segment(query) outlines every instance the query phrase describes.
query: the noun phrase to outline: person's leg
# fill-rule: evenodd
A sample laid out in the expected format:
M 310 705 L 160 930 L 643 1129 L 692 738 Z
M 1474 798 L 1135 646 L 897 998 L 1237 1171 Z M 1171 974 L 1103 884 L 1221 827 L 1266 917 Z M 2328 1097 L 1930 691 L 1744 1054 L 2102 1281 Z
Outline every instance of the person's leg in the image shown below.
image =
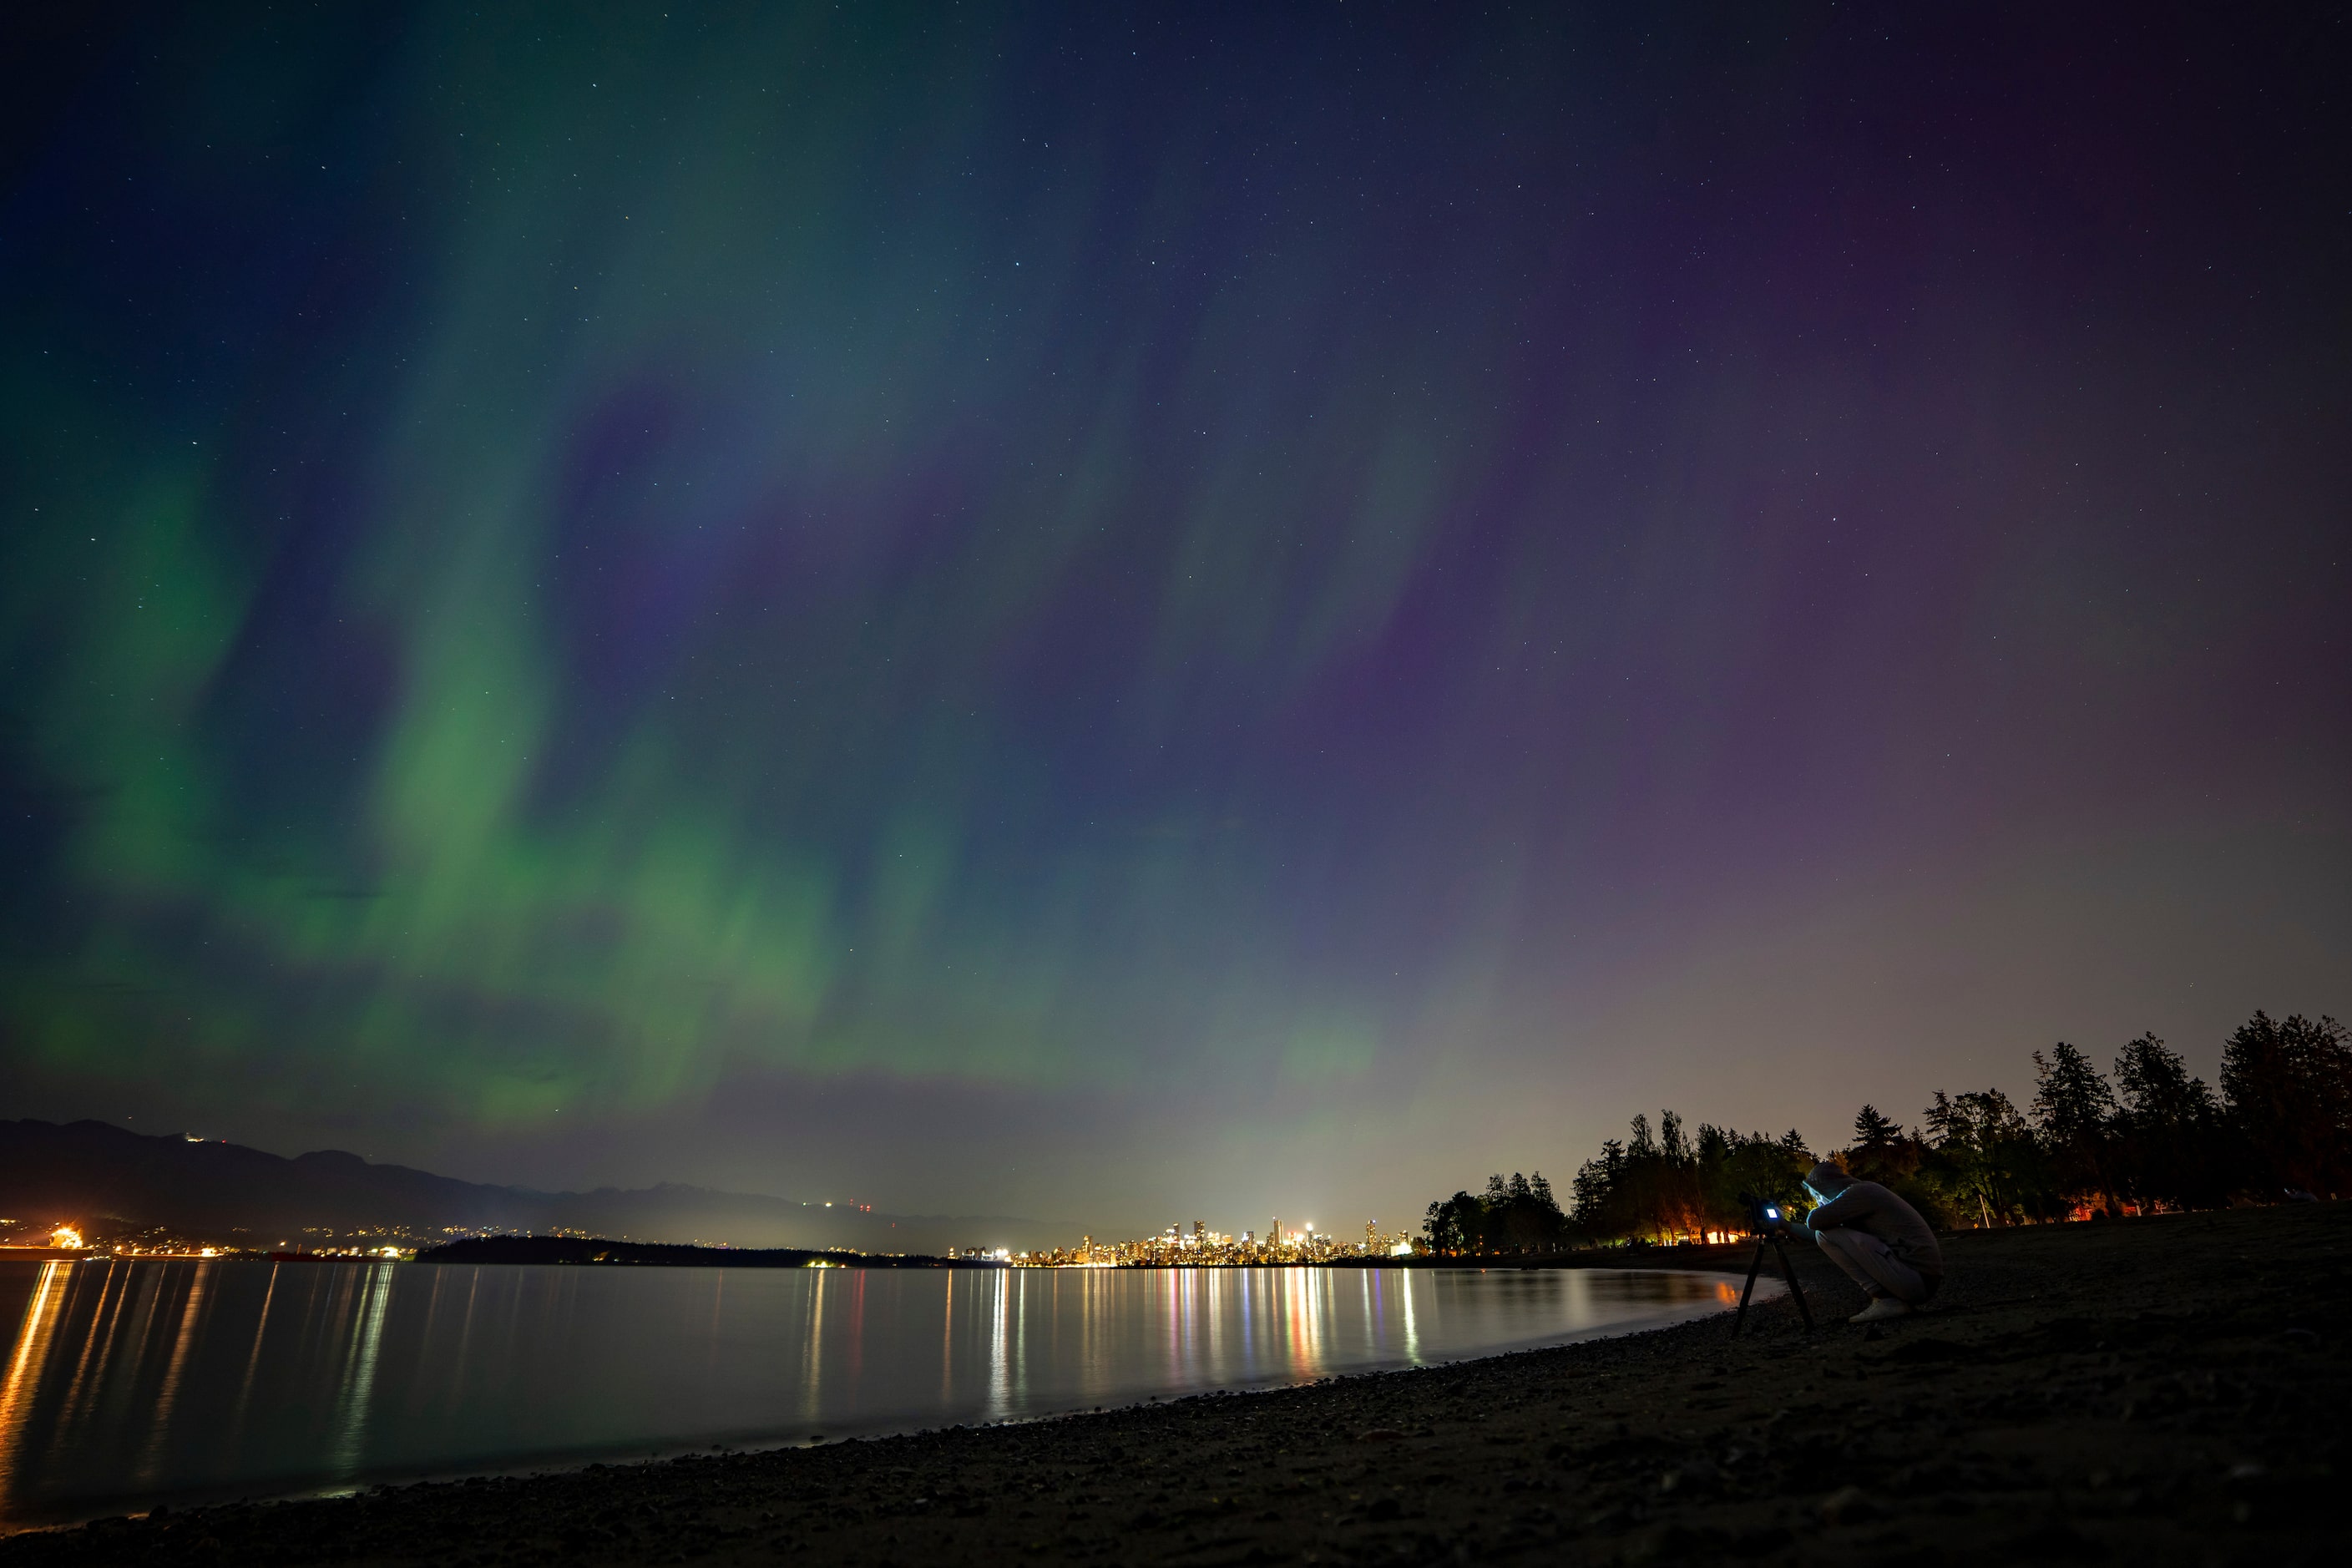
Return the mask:
M 1850 1241 L 1855 1233 L 1842 1227 L 1814 1232 L 1820 1249 L 1869 1295 L 1875 1299 L 1882 1291 L 1874 1278 L 1862 1264 Z
M 1895 1256 L 1884 1242 L 1862 1231 L 1842 1227 L 1817 1232 L 1821 1248 L 1874 1298 L 1892 1297 L 1914 1307 L 1926 1301 L 1930 1292 L 1924 1278 Z

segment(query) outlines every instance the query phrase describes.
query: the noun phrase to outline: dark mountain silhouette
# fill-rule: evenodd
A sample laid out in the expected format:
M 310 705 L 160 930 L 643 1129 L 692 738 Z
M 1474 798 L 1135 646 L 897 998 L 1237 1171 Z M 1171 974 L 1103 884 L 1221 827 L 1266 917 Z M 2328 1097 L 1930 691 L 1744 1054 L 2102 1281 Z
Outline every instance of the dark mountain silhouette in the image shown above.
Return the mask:
M 400 1230 L 422 1237 L 443 1231 L 578 1232 L 631 1240 L 772 1247 L 845 1247 L 887 1253 L 938 1253 L 962 1247 L 1043 1247 L 1061 1242 L 1072 1227 L 1009 1217 L 898 1215 L 671 1184 L 644 1189 L 559 1193 L 476 1184 L 330 1150 L 289 1158 L 224 1142 L 144 1135 L 91 1120 L 64 1124 L 27 1120 L 0 1122 L 0 1216 L 43 1228 L 68 1221 L 108 1231 L 161 1226 L 193 1238 L 226 1239 L 236 1230 L 259 1244 L 318 1238 L 305 1233 Z

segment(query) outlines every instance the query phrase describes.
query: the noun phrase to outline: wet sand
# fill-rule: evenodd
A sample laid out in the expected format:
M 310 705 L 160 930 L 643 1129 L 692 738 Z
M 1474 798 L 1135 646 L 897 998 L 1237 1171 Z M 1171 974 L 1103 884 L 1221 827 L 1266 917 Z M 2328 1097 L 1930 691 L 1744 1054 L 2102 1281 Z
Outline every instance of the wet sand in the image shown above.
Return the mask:
M 1755 1561 L 1866 1563 L 2095 1561 L 2284 1565 L 2342 1562 L 2352 1531 L 2336 1488 L 2352 1471 L 2352 1204 L 1959 1235 L 1947 1240 L 1949 1282 L 1933 1311 L 1874 1331 L 1844 1324 L 1861 1297 L 1815 1252 L 1799 1261 L 1822 1331 L 1805 1335 L 1788 1300 L 1759 1310 L 1737 1342 L 1727 1316 L 1629 1337 L 1273 1392 L 1195 1399 L 1043 1423 L 513 1479 L 405 1486 L 346 1499 L 208 1509 L 0 1540 L 0 1564 L 109 1563 L 1170 1563 Z

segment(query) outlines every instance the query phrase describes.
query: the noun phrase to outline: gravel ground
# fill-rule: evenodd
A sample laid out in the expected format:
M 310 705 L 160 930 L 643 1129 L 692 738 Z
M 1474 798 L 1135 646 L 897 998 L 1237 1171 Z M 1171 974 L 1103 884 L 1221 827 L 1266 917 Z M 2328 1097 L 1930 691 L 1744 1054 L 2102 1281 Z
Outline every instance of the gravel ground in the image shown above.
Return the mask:
M 0 1565 L 99 1563 L 604 1563 L 1119 1562 L 1179 1563 L 1668 1561 L 2242 1563 L 2268 1567 L 2346 1561 L 2352 1534 L 2330 1498 L 2352 1469 L 2352 1204 L 1958 1235 L 1947 1240 L 1950 1283 L 1934 1311 L 1874 1331 L 1844 1325 L 1860 1295 L 1811 1249 L 1801 1264 L 1822 1332 L 1805 1335 L 1788 1300 L 1763 1310 L 1738 1342 L 1727 1319 L 1495 1359 L 1030 1424 L 510 1479 L 409 1486 L 344 1499 L 207 1509 L 0 1540 Z

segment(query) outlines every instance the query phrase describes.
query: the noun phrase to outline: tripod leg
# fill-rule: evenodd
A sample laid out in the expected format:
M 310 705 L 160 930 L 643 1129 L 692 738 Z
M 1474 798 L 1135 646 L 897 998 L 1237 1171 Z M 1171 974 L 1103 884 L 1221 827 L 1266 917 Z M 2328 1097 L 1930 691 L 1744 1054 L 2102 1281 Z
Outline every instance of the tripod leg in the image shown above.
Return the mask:
M 1743 1289 L 1735 1322 L 1733 1337 L 1738 1338 L 1742 1330 L 1754 1285 L 1765 1256 L 1765 1242 L 1759 1238 Z
M 1780 1261 L 1781 1270 L 1790 1293 L 1796 1302 L 1808 1333 L 1815 1328 L 1805 1296 L 1782 1244 L 1776 1237 L 1771 1243 Z M 1761 1250 L 1759 1247 L 1759 1260 L 1760 1264 Z

